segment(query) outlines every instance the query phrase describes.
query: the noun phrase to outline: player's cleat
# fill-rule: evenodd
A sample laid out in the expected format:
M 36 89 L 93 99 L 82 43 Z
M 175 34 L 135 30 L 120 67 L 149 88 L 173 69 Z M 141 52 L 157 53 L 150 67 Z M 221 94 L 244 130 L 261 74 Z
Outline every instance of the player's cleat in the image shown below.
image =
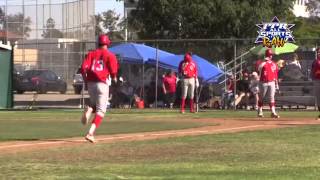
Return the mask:
M 81 119 L 81 123 L 84 125 L 86 125 L 88 122 L 92 113 L 92 108 L 90 107 L 86 107 L 85 111 L 84 111 Z
M 320 114 L 317 118 L 317 120 L 319 120 L 320 122 Z
M 264 117 L 262 110 L 259 110 L 258 108 L 258 115 L 257 116 L 261 118 Z
M 280 116 L 279 115 L 275 113 L 271 113 L 271 118 L 280 118 Z
M 185 110 L 182 110 L 180 111 L 182 115 L 183 114 L 185 113 Z
M 86 140 L 92 143 L 95 143 L 96 142 L 93 135 L 89 134 L 88 133 L 85 137 Z

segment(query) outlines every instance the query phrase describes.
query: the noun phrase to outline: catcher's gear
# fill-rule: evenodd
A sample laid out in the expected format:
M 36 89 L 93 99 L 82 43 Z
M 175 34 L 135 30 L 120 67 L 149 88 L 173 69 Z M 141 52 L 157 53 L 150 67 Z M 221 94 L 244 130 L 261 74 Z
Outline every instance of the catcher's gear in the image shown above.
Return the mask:
M 101 45 L 105 45 L 110 46 L 111 42 L 108 36 L 104 34 L 100 35 L 98 41 L 100 46 Z
M 271 57 L 273 54 L 272 49 L 267 49 L 265 52 L 265 56 L 267 57 Z

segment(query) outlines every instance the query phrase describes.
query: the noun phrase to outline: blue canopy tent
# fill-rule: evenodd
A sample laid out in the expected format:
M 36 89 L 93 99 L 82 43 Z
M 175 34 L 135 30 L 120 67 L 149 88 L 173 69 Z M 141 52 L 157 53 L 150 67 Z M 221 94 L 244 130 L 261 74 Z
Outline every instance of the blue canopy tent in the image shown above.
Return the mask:
M 197 55 L 192 55 L 192 59 L 196 62 L 198 69 L 198 75 L 200 79 L 201 77 L 202 82 L 210 83 L 214 83 L 218 81 L 218 79 L 222 74 L 223 76 L 223 71 L 203 58 Z M 178 67 L 180 62 L 184 59 L 184 55 L 172 55 L 174 56 L 160 57 L 159 58 L 159 63 L 158 61 L 159 67 L 160 67 L 168 69 L 172 69 L 176 71 L 178 71 Z M 157 64 L 156 60 L 149 60 L 148 63 L 153 64 Z
M 127 63 L 131 63 L 142 64 L 146 63 L 149 60 L 154 60 L 174 55 L 174 54 L 158 49 L 153 47 L 147 46 L 143 44 L 129 43 L 122 43 L 109 48 L 109 50 L 117 55 L 121 58 L 121 60 Z
M 203 87 L 202 84 L 205 83 L 214 83 L 218 82 L 218 79 L 224 74 L 223 71 L 218 68 L 203 58 L 199 56 L 194 54 L 193 56 L 192 54 L 192 59 L 196 62 L 198 69 L 198 76 L 202 83 L 200 86 L 200 88 L 198 92 L 196 87 L 196 91 L 197 96 L 196 101 L 196 109 L 198 113 L 199 107 L 198 103 L 201 93 Z M 161 58 L 160 57 L 158 62 L 155 60 L 149 60 L 148 63 L 153 64 L 159 63 L 158 64 L 158 66 L 164 68 L 168 69 L 172 69 L 176 71 L 178 71 L 179 63 L 183 60 L 184 56 L 185 55 L 173 55 L 175 56 L 170 56 Z
M 174 54 L 152 47 L 143 44 L 129 43 L 122 43 L 109 48 L 109 50 L 118 56 L 123 63 L 136 64 L 142 64 L 142 77 L 144 77 L 144 64 L 150 60 L 153 60 L 157 62 L 157 60 L 162 59 L 169 56 L 173 56 Z M 144 78 L 142 78 L 143 96 L 144 97 L 144 83 Z M 156 68 L 156 77 L 159 77 L 158 76 L 158 68 Z M 157 97 L 158 92 L 156 87 L 155 95 Z M 157 88 L 158 83 L 158 79 L 156 78 L 156 86 Z M 157 103 L 157 98 L 156 98 L 155 99 L 156 105 Z

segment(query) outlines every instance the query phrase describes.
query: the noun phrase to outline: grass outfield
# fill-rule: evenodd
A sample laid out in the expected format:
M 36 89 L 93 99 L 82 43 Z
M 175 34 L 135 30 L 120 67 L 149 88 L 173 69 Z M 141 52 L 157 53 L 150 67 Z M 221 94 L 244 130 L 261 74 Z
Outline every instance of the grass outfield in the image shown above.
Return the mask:
M 208 135 L 133 142 L 121 142 L 109 144 L 98 144 L 94 145 L 87 143 L 82 146 L 58 148 L 10 155 L 0 155 L 0 170 L 2 179 L 75 179 L 79 180 L 116 179 L 210 179 L 295 179 L 318 179 L 320 175 L 320 126 L 304 126 L 306 127 L 275 129 L 266 131 L 248 132 L 229 134 Z
M 80 124 L 81 111 L 77 110 L 53 110 L 49 111 L 0 111 L 0 141 L 25 140 L 37 140 L 46 139 L 65 138 L 83 136 L 87 131 L 88 126 L 84 126 Z M 141 132 L 145 132 L 165 130 L 183 129 L 208 125 L 215 125 L 201 122 L 187 121 L 191 119 L 212 118 L 256 118 L 256 111 L 212 111 L 202 112 L 195 114 L 185 113 L 187 114 L 180 114 L 177 110 L 173 111 L 167 110 L 145 110 L 113 110 L 107 114 L 102 124 L 98 130 L 97 135 Z M 309 118 L 313 118 L 317 116 L 317 112 L 313 111 L 302 111 L 298 112 L 294 111 L 285 111 L 280 113 L 282 117 L 299 118 L 305 117 Z M 268 116 L 270 112 L 266 112 L 265 115 Z
M 320 179 L 320 125 L 308 126 L 276 129 L 252 132 L 195 136 L 131 142 L 101 143 L 95 144 L 85 143 L 79 146 L 54 147 L 43 150 L 4 154 L 0 154 L 0 179 L 93 179 L 189 179 Z M 81 111 L 0 111 L 0 137 L 1 141 L 59 138 L 82 136 L 86 129 L 79 122 Z M 141 111 L 113 110 L 107 117 L 99 130 L 98 134 L 111 134 L 186 128 L 203 126 L 209 124 L 187 121 L 192 118 L 242 118 L 255 119 L 256 112 L 240 111 L 211 111 L 194 114 L 180 114 L 176 112 L 162 110 L 158 111 L 152 110 Z M 308 112 L 282 111 L 281 116 L 287 118 L 313 118 L 317 116 L 318 112 Z

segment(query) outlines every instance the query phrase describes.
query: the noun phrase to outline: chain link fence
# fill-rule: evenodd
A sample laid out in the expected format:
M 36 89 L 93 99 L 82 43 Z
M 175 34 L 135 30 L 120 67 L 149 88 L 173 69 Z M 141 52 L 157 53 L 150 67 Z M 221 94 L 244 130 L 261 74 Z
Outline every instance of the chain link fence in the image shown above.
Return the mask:
M 53 81 L 59 79 L 60 85 L 52 85 L 58 93 L 47 90 L 48 94 L 36 94 L 43 91 L 22 92 L 15 89 L 15 107 L 38 106 L 59 106 L 82 107 L 88 96 L 86 91 L 79 95 L 76 84 L 79 79 L 78 69 L 88 51 L 96 48 L 95 35 L 95 0 L 5 0 L 0 2 L 0 41 L 11 44 L 14 48 L 14 67 L 17 79 L 23 80 L 23 75 L 26 70 L 50 70 L 48 77 Z M 130 41 L 137 43 L 142 43 L 146 45 L 176 54 L 184 54 L 190 51 L 207 60 L 227 73 L 234 74 L 237 78 L 241 78 L 241 72 L 246 71 L 253 72 L 255 61 L 262 58 L 250 53 L 250 49 L 254 46 L 254 39 L 173 39 L 171 40 L 158 40 Z M 116 87 L 112 87 L 112 94 L 111 107 L 131 107 L 134 103 L 134 97 L 141 97 L 144 101 L 146 107 L 161 107 L 165 104 L 161 86 L 162 77 L 168 70 L 146 63 L 128 63 L 118 56 L 121 67 L 119 74 L 124 80 L 122 84 Z M 300 46 L 296 53 L 300 60 L 301 68 L 299 72 L 293 71 L 288 71 L 282 76 L 283 99 L 277 99 L 287 105 L 294 104 L 312 104 L 312 92 L 310 74 L 311 63 L 315 58 L 315 49 L 319 43 L 320 39 L 296 39 L 296 44 Z M 203 84 L 199 98 L 204 107 L 212 107 L 209 102 L 216 97 L 221 97 L 225 84 L 226 76 L 222 76 L 217 84 Z M 283 60 L 289 62 L 293 57 L 293 53 L 273 57 L 276 61 Z M 180 89 L 178 86 L 176 105 L 178 107 Z M 293 102 L 289 99 L 298 99 L 302 98 L 301 102 Z M 125 42 L 113 42 L 114 45 Z M 309 99 L 311 100 L 307 103 L 302 100 Z M 62 95 L 59 93 L 67 93 Z
M 236 75 L 240 78 L 243 71 L 254 72 L 255 63 L 257 59 L 263 58 L 249 52 L 253 45 L 254 39 L 207 39 L 181 40 L 177 40 L 160 40 L 134 41 L 134 43 L 140 43 L 172 53 L 177 54 L 184 54 L 190 51 L 205 59 L 225 71 Z M 37 60 L 32 69 L 48 69 L 54 72 L 65 80 L 68 88 L 67 95 L 62 95 L 55 93 L 49 93 L 54 100 L 64 97 L 61 102 L 50 102 L 54 105 L 69 105 L 73 107 L 82 106 L 83 102 L 82 98 L 88 98 L 86 90 L 83 95 L 74 94 L 75 90 L 73 86 L 75 75 L 86 53 L 91 49 L 95 49 L 97 44 L 93 41 L 77 41 L 67 42 L 63 40 L 62 42 L 48 42 L 43 43 L 30 41 L 20 46 L 26 47 L 31 53 L 26 56 L 34 56 Z M 158 68 L 154 65 L 146 63 L 128 63 L 118 56 L 120 67 L 119 75 L 124 79 L 123 83 L 119 86 L 113 87 L 111 105 L 113 107 L 130 107 L 134 105 L 134 97 L 138 96 L 144 100 L 146 107 L 163 107 L 165 102 L 161 84 L 163 76 L 169 69 Z M 314 103 L 312 84 L 310 77 L 311 64 L 315 57 L 315 49 L 320 41 L 316 39 L 299 39 L 295 41 L 300 48 L 295 52 L 298 54 L 301 66 L 301 70 L 299 74 L 289 71 L 285 76 L 282 82 L 283 92 L 282 97 L 278 101 L 287 106 L 311 105 Z M 222 100 L 217 100 L 216 105 L 210 104 L 210 99 L 220 97 L 225 87 L 224 81 L 225 77 L 220 77 L 220 83 L 212 84 L 203 84 L 199 99 L 202 104 L 201 107 L 218 108 Z M 275 61 L 284 60 L 288 62 L 293 58 L 293 53 L 279 55 L 274 57 Z M 19 46 L 14 49 L 16 61 L 20 58 L 18 55 L 21 50 Z M 180 87 L 177 91 L 176 107 L 179 107 L 179 99 Z M 302 99 L 296 102 L 292 102 L 292 96 L 298 97 Z M 123 42 L 113 42 L 112 46 L 116 45 Z M 42 97 L 47 95 L 38 95 L 38 101 Z M 299 92 L 295 92 L 298 86 Z

